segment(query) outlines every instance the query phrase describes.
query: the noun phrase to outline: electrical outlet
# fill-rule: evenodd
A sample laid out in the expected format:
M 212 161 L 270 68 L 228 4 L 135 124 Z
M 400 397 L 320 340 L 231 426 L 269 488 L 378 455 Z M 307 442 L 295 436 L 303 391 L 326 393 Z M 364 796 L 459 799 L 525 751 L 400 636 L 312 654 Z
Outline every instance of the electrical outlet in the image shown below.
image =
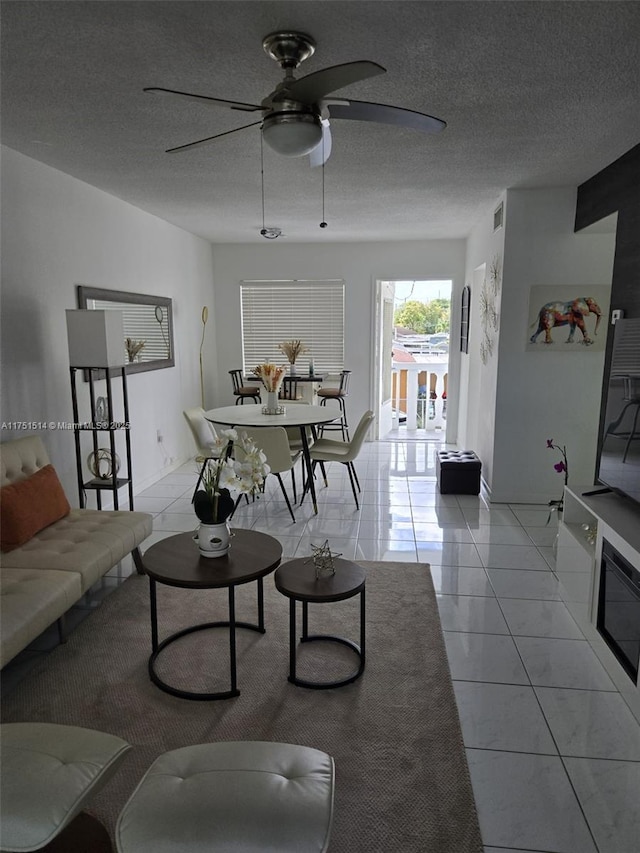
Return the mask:
M 157 443 L 161 443 L 163 442 L 163 438 L 162 434 L 160 430 L 157 430 L 157 434 L 156 432 L 157 438 Z

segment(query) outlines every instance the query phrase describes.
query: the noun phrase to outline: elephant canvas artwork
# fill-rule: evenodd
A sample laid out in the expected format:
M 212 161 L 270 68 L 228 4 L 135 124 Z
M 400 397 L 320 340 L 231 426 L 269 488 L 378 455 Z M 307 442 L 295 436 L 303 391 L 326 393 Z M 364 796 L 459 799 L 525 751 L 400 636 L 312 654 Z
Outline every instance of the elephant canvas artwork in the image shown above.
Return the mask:
M 608 329 L 610 290 L 608 286 L 563 286 L 533 286 L 530 292 L 528 325 L 526 335 L 526 351 L 568 352 L 604 351 Z

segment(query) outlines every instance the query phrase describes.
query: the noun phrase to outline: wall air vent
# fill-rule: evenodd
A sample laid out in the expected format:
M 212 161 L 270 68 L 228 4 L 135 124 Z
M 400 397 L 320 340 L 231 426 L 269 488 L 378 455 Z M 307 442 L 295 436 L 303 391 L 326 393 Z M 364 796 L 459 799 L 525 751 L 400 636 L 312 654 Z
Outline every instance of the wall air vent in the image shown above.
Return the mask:
M 503 209 L 504 205 L 502 201 L 494 212 L 494 221 L 493 228 L 494 232 L 500 229 L 503 225 Z

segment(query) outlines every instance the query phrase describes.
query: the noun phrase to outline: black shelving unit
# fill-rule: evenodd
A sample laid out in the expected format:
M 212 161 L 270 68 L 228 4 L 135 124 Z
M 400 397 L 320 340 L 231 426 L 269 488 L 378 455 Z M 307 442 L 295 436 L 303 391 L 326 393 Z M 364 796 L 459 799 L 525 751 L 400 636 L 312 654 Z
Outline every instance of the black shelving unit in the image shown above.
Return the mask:
M 119 508 L 119 489 L 128 486 L 129 509 L 133 510 L 133 490 L 127 385 L 125 366 L 116 368 L 70 367 L 77 474 L 80 508 L 86 508 L 86 491 L 96 491 L 97 509 L 102 510 L 102 492 L 111 491 L 114 510 Z M 85 481 L 83 470 L 83 455 L 81 437 L 82 432 L 90 432 L 92 436 L 93 452 L 97 453 L 99 449 L 99 437 L 108 434 L 109 446 L 112 461 L 116 460 L 116 434 L 120 432 L 124 433 L 126 460 L 126 476 L 116 476 L 109 478 L 93 478 Z M 83 371 L 88 385 L 90 409 L 90 417 L 86 420 L 80 418 L 77 387 L 77 371 Z M 104 380 L 106 384 L 107 416 L 106 421 L 99 421 L 96 412 L 96 402 L 95 383 Z M 120 421 L 114 415 L 112 380 L 119 378 L 122 387 L 123 417 Z

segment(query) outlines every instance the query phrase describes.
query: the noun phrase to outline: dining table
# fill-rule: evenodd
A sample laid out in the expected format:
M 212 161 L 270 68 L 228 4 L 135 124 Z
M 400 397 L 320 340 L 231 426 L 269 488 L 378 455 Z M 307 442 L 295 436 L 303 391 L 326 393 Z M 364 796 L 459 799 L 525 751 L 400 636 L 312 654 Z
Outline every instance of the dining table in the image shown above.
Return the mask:
M 318 513 L 317 503 L 310 449 L 306 430 L 311 427 L 312 433 L 316 438 L 316 427 L 330 423 L 340 416 L 338 411 L 333 407 L 292 403 L 288 405 L 283 401 L 283 410 L 282 414 L 264 414 L 260 405 L 235 405 L 216 408 L 205 411 L 205 418 L 213 424 L 237 428 L 248 427 L 254 428 L 280 426 L 285 427 L 298 427 L 300 431 L 303 457 L 307 473 L 307 480 L 312 500 L 314 514 Z

